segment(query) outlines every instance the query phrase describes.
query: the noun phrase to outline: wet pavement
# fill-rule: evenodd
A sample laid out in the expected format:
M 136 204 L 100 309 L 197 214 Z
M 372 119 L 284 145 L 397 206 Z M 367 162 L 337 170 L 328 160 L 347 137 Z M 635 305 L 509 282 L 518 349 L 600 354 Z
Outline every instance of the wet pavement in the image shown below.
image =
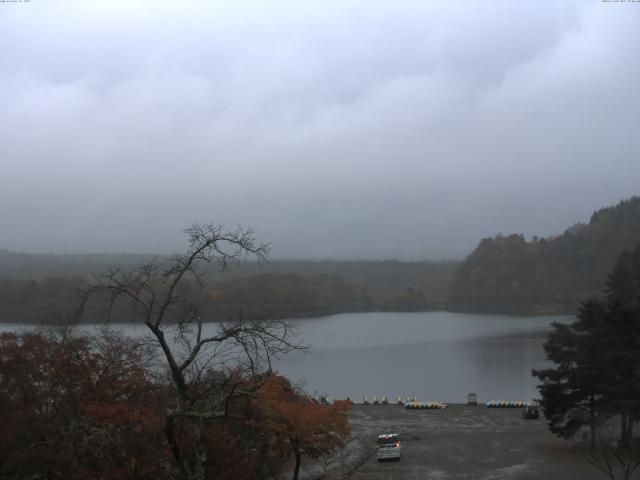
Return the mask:
M 580 449 L 555 436 L 548 431 L 544 420 L 524 420 L 520 408 L 493 409 L 482 406 L 453 405 L 444 410 L 410 410 L 394 405 L 354 405 L 350 414 L 353 435 L 373 444 L 379 433 L 401 433 L 403 453 L 399 461 L 377 461 L 374 454 L 368 456 L 364 462 L 349 478 L 356 480 L 405 480 L 420 479 L 449 480 L 498 480 L 505 479 L 586 480 L 606 478 L 588 463 Z

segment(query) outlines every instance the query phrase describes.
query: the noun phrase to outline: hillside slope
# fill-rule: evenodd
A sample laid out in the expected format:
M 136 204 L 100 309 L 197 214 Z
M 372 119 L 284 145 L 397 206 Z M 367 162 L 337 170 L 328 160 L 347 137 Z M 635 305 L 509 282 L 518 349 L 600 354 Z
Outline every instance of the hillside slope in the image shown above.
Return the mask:
M 477 248 L 457 268 L 450 286 L 448 304 L 450 309 L 462 311 L 518 313 L 526 314 L 573 313 L 577 305 L 588 296 L 598 294 L 605 286 L 606 277 L 618 256 L 625 250 L 633 249 L 640 240 L 640 197 L 633 197 L 614 206 L 601 209 L 593 214 L 588 224 L 577 224 L 569 228 L 561 236 L 526 241 L 522 235 L 513 235 L 482 239 Z

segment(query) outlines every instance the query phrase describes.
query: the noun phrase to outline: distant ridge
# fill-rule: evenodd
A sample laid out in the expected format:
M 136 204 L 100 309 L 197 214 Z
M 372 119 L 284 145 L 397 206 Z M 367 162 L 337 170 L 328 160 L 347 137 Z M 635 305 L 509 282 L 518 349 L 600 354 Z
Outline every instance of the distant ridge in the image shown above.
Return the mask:
M 444 308 L 449 282 L 457 262 L 344 261 L 275 261 L 259 265 L 254 262 L 241 262 L 232 266 L 230 271 L 222 274 L 217 267 L 210 266 L 211 288 L 209 292 L 211 304 L 207 310 L 207 318 L 216 319 L 237 315 L 240 311 L 247 315 L 300 317 L 317 316 L 338 313 L 378 310 L 387 311 L 421 311 Z M 60 255 L 40 254 L 23 254 L 0 250 L 0 323 L 54 323 L 75 314 L 79 299 L 78 290 L 95 275 L 114 267 L 126 268 L 154 257 L 150 255 L 124 254 Z M 100 322 L 99 316 L 86 313 L 84 322 Z M 128 321 L 125 317 L 113 321 Z
M 515 234 L 482 239 L 477 247 L 456 269 L 449 289 L 448 304 L 450 310 L 482 312 L 534 314 L 574 313 L 580 302 L 591 295 L 596 295 L 604 288 L 607 274 L 620 254 L 625 250 L 632 250 L 640 240 L 640 197 L 636 196 L 617 204 L 594 212 L 588 224 L 576 224 L 566 230 L 562 235 L 546 238 L 534 238 L 527 242 L 522 235 Z
M 49 277 L 62 277 L 66 278 L 88 276 L 103 271 L 109 266 L 124 266 L 142 262 L 154 257 L 154 255 L 144 254 L 116 253 L 74 254 L 51 254 L 19 253 L 0 248 L 0 279 L 27 279 Z

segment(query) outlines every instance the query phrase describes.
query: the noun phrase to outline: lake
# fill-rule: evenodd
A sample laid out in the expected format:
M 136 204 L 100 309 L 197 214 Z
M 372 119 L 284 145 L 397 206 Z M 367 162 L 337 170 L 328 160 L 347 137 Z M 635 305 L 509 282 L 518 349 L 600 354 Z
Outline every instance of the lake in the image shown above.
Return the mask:
M 317 319 L 304 320 L 300 322 L 304 340 L 313 347 L 310 355 L 293 354 L 278 362 L 277 368 L 292 379 L 306 379 L 306 390 L 329 394 L 333 398 L 350 397 L 355 400 L 385 395 L 394 399 L 398 396 L 415 396 L 424 401 L 464 402 L 469 391 L 477 392 L 480 401 L 495 399 L 529 400 L 537 396 L 536 381 L 530 374 L 531 369 L 548 365 L 542 345 L 553 321 L 567 322 L 572 318 L 567 316 L 529 316 L 489 315 L 442 312 L 421 313 L 383 313 L 343 314 Z
M 275 369 L 295 381 L 304 381 L 307 392 L 327 394 L 332 398 L 351 398 L 359 402 L 365 394 L 369 399 L 384 395 L 391 399 L 401 396 L 415 396 L 424 401 L 464 402 L 468 392 L 476 392 L 481 403 L 491 399 L 512 400 L 530 400 L 537 397 L 536 380 L 530 375 L 531 369 L 548 366 L 542 345 L 553 321 L 567 322 L 573 318 L 568 316 L 524 316 L 469 314 L 445 312 L 393 313 L 373 313 L 343 314 L 297 321 L 303 342 L 311 347 L 308 354 L 296 353 L 275 361 Z M 137 336 L 144 332 L 143 328 L 126 325 L 115 325 L 130 335 Z M 12 324 L 0 324 L 0 331 L 15 330 L 21 327 Z

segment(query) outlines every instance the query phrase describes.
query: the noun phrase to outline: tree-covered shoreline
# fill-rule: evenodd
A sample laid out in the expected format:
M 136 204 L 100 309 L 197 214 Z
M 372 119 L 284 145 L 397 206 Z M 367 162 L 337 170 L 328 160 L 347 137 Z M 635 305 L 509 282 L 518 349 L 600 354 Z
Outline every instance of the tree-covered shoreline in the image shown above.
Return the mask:
M 344 313 L 380 311 L 428 311 L 444 308 L 449 280 L 455 267 L 456 262 L 401 262 L 397 261 L 337 262 L 270 262 L 261 267 L 241 262 L 233 266 L 222 276 L 213 268 L 207 273 L 211 279 L 209 293 L 212 301 L 207 312 L 207 321 L 215 321 L 228 316 L 243 314 L 305 318 Z M 74 318 L 79 301 L 78 293 L 92 278 L 98 263 L 76 264 L 67 271 L 75 273 L 66 277 L 63 261 L 56 267 L 22 255 L 21 261 L 31 264 L 28 269 L 34 276 L 0 277 L 0 322 L 35 324 L 54 324 Z M 82 319 L 82 323 L 98 323 L 101 319 L 99 312 L 87 312 Z M 113 322 L 127 321 L 126 317 L 119 320 L 116 312 Z M 115 263 L 119 269 L 130 264 Z M 50 275 L 44 275 L 50 267 Z
M 604 288 L 607 275 L 622 252 L 633 248 L 640 239 L 640 197 L 633 197 L 618 204 L 594 212 L 588 224 L 576 224 L 568 229 L 561 235 L 544 238 L 533 237 L 529 241 L 519 234 L 505 235 L 482 239 L 478 246 L 456 270 L 450 288 L 447 305 L 450 310 L 492 313 L 546 314 L 573 313 L 583 300 L 598 293 Z

